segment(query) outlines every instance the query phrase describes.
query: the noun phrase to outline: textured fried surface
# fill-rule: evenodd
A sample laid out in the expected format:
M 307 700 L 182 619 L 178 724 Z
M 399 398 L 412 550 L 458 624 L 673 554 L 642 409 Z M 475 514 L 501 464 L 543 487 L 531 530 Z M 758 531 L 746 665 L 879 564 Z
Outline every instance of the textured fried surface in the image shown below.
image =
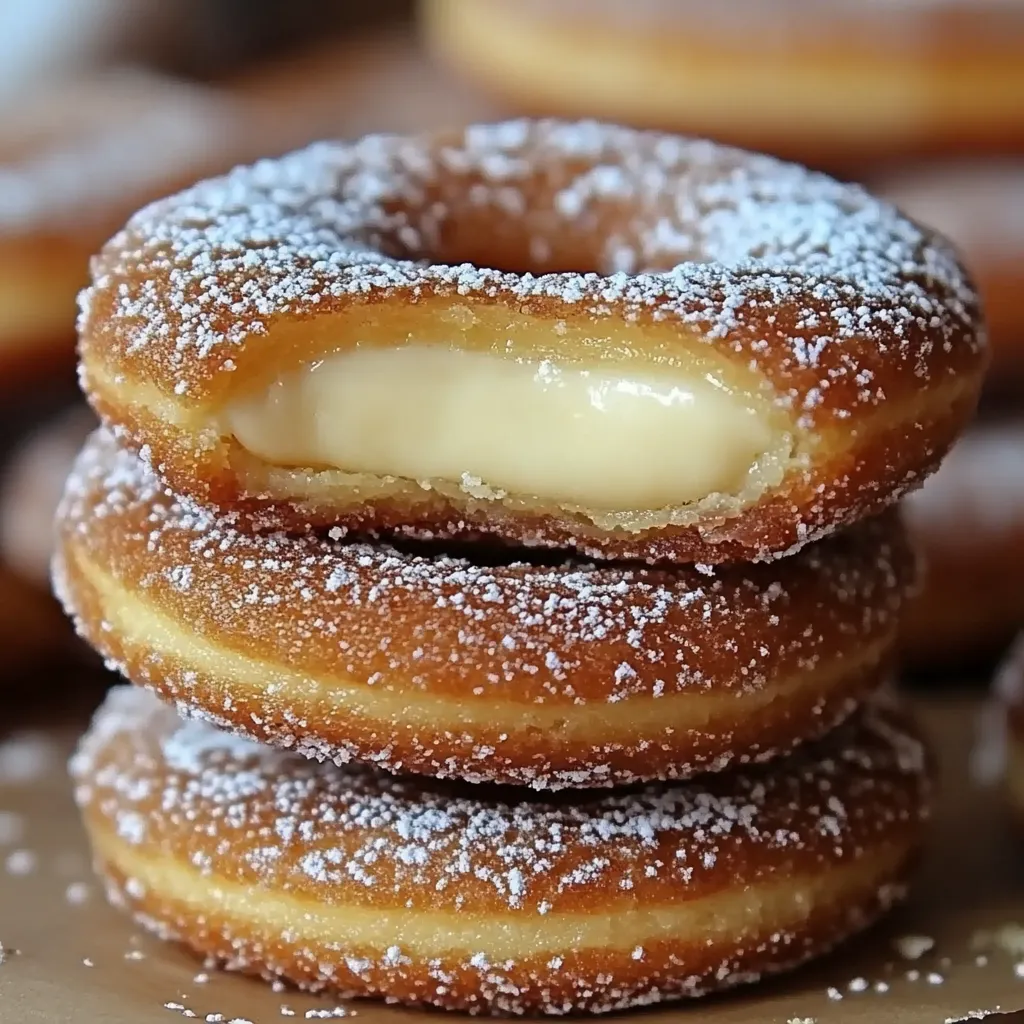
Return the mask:
M 720 768 L 732 760 L 761 759 L 828 728 L 849 711 L 855 698 L 878 685 L 888 668 L 914 564 L 899 524 L 891 518 L 868 522 L 782 562 L 750 567 L 661 570 L 603 563 L 485 560 L 486 548 L 461 557 L 417 546 L 401 549 L 301 536 L 252 534 L 169 493 L 141 462 L 101 431 L 88 443 L 70 478 L 61 510 L 55 586 L 85 637 L 129 677 L 219 724 L 324 759 L 367 758 L 394 770 L 527 783 L 538 787 L 579 786 Z
M 930 225 L 952 240 L 960 249 L 980 291 L 994 359 L 987 386 L 998 392 L 1015 393 L 1024 377 L 1024 308 L 1020 301 L 1024 279 L 1024 160 L 1019 157 L 995 162 L 961 162 L 912 168 L 876 181 L 878 191 L 920 222 Z
M 898 713 L 870 708 L 823 742 L 767 769 L 725 773 L 695 783 L 540 802 L 516 790 L 402 780 L 364 768 L 334 768 L 234 738 L 201 723 L 184 723 L 149 694 L 123 687 L 113 690 L 72 762 L 77 798 L 112 893 L 148 927 L 239 969 L 346 992 L 478 1011 L 533 1012 L 606 1011 L 725 988 L 800 963 L 864 926 L 897 897 L 926 815 L 927 784 L 923 746 Z
M 309 523 L 450 537 L 477 533 L 622 557 L 715 562 L 779 554 L 887 505 L 933 470 L 973 409 L 986 357 L 975 293 L 949 245 L 859 189 L 774 160 L 707 143 L 598 125 L 523 121 L 430 138 L 370 137 L 357 143 L 327 143 L 211 181 L 141 211 L 94 262 L 94 286 L 84 294 L 80 327 L 83 384 L 99 411 L 179 492 L 286 527 Z M 369 477 L 305 467 L 286 473 L 244 452 L 219 424 L 226 402 L 325 355 L 360 345 L 394 346 L 412 343 L 452 345 L 514 358 L 613 363 L 642 369 L 682 367 L 713 375 L 769 404 L 793 445 L 777 479 L 755 494 L 719 495 L 679 508 L 638 510 L 615 523 L 595 509 L 552 506 L 533 494 L 480 499 L 454 482 Z

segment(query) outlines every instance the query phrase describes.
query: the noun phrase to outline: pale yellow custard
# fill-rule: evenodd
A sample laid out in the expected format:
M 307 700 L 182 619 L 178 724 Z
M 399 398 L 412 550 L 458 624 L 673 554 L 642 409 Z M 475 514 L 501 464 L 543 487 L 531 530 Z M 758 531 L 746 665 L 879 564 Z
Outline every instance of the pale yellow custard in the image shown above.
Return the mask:
M 401 348 L 355 348 L 313 363 L 228 406 L 224 426 L 248 452 L 275 466 L 320 467 L 421 481 L 451 480 L 477 496 L 519 495 L 605 510 L 658 509 L 742 490 L 758 460 L 773 446 L 774 430 L 762 404 L 729 389 L 709 375 L 675 370 L 644 374 L 614 366 L 517 361 L 490 354 L 433 346 L 410 346 Z

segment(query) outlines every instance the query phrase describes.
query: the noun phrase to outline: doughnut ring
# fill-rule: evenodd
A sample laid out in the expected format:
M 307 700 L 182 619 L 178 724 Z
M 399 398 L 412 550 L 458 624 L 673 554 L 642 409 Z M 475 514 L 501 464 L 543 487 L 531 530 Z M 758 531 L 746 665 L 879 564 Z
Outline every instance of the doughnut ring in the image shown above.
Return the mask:
M 93 263 L 94 286 L 83 295 L 80 325 L 82 382 L 99 414 L 179 492 L 224 510 L 255 515 L 263 527 L 398 531 L 433 540 L 486 535 L 520 544 L 572 547 L 588 556 L 713 563 L 776 557 L 887 506 L 933 470 L 974 409 L 987 358 L 975 292 L 948 244 L 857 188 L 776 161 L 709 143 L 599 125 L 518 121 L 428 137 L 369 137 L 355 143 L 329 143 L 233 172 L 142 210 Z
M 1024 14 L 1019 5 L 998 0 L 956 0 L 903 4 L 848 4 L 801 0 L 768 4 L 755 0 L 716 4 L 677 0 L 426 0 L 421 7 L 427 42 L 438 58 L 515 109 L 535 114 L 600 117 L 645 127 L 694 133 L 823 166 L 850 168 L 903 157 L 965 151 L 985 153 L 1019 151 L 1024 137 L 1024 71 L 1020 59 L 1024 37 Z
M 916 666 L 941 666 L 999 650 L 1024 624 L 1024 592 L 1019 583 L 1024 570 L 1024 423 L 1010 422 L 975 427 L 956 445 L 938 473 L 908 499 L 904 507 L 906 523 L 925 564 L 922 590 L 907 606 L 901 630 L 905 655 Z
M 777 564 L 667 569 L 544 559 L 514 562 L 508 550 L 473 550 L 470 558 L 438 552 L 428 545 L 373 546 L 317 537 L 253 534 L 168 492 L 143 463 L 100 430 L 86 446 L 69 480 L 60 512 L 54 587 L 84 638 L 129 679 L 176 703 L 181 713 L 326 761 L 365 760 L 391 770 L 546 788 L 598 786 L 656 777 L 684 777 L 737 762 L 766 759 L 832 727 L 887 677 L 898 636 L 899 614 L 916 567 L 896 518 L 870 520 Z
M 769 767 L 711 776 L 694 782 L 539 801 L 517 790 L 396 778 L 367 767 L 322 765 L 227 735 L 204 723 L 185 723 L 150 694 L 123 686 L 112 690 L 72 761 L 71 770 L 93 851 L 114 902 L 130 910 L 144 927 L 234 969 L 344 994 L 478 1012 L 606 1012 L 719 990 L 806 962 L 867 925 L 901 896 L 928 817 L 927 757 L 918 736 L 895 711 L 867 708 L 829 738 Z
M 5 371 L 50 373 L 62 356 L 69 368 L 74 348 L 75 296 L 88 282 L 88 259 L 140 205 L 226 167 L 253 149 L 252 128 L 240 105 L 214 92 L 148 73 L 118 70 L 61 86 L 5 111 L 0 136 L 0 367 Z
M 992 366 L 985 386 L 991 390 L 1018 393 L 1024 378 L 1024 312 L 1020 300 L 1024 284 L 1024 219 L 1013 212 L 1024 209 L 1024 159 L 980 164 L 936 165 L 909 171 L 878 181 L 878 191 L 917 220 L 939 230 L 959 247 L 980 291 L 992 353 Z

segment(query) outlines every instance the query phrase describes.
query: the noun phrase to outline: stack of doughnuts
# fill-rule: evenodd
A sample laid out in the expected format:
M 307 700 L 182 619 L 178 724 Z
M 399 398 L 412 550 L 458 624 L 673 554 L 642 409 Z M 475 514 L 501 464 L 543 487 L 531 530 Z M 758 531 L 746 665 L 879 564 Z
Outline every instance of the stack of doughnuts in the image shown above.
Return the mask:
M 79 320 L 82 383 L 104 425 L 81 450 L 59 510 L 54 587 L 84 638 L 141 690 L 113 690 L 71 764 L 84 821 L 112 897 L 148 927 L 230 967 L 335 992 L 483 1012 L 609 1011 L 722 989 L 800 964 L 869 924 L 902 894 L 928 816 L 928 758 L 912 722 L 884 692 L 916 563 L 892 505 L 936 468 L 974 409 L 986 360 L 976 294 L 947 243 L 862 191 L 800 168 L 710 143 L 589 123 L 517 121 L 437 135 L 325 143 L 206 182 L 139 212 L 96 258 Z

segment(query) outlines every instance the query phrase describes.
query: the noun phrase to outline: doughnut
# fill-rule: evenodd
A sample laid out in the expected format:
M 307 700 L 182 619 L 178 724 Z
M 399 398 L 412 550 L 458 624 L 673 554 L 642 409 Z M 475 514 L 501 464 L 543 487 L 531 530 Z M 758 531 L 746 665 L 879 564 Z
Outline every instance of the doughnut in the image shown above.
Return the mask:
M 606 1012 L 712 992 L 793 967 L 864 928 L 901 896 L 922 836 L 929 795 L 928 758 L 918 735 L 895 710 L 868 709 L 821 743 L 769 767 L 722 774 L 690 782 L 538 800 L 520 790 L 396 778 L 367 767 L 322 765 L 221 733 L 205 723 L 184 722 L 150 694 L 124 687 L 112 690 L 70 763 L 94 857 L 113 901 L 133 913 L 142 926 L 230 968 L 342 994 L 479 1012 L 516 1013 Z
M 916 567 L 896 519 L 871 520 L 782 562 L 720 569 L 663 569 L 552 558 L 524 561 L 527 553 L 470 546 L 465 557 L 421 544 L 392 547 L 302 536 L 252 534 L 166 491 L 142 462 L 100 431 L 87 445 L 69 480 L 59 515 L 54 587 L 85 639 L 129 679 L 178 704 L 180 712 L 322 760 L 366 759 L 390 770 L 548 788 L 604 785 L 722 768 L 731 761 L 761 760 L 831 727 L 889 674 L 901 607 Z
M 986 764 L 981 758 L 992 759 L 997 770 L 1003 773 L 1004 790 L 1010 807 L 1020 822 L 1024 822 L 1024 633 L 1016 641 L 998 670 L 993 684 L 994 701 L 989 710 L 997 713 L 982 722 L 982 726 L 996 724 L 991 736 L 982 735 L 981 740 L 989 748 L 978 752 L 978 765 Z
M 253 142 L 242 106 L 213 92 L 147 73 L 123 70 L 63 84 L 6 110 L 0 130 L 0 370 L 49 375 L 61 361 L 70 373 L 74 348 L 75 296 L 88 282 L 88 259 L 138 206 L 206 175 L 227 169 Z
M 908 604 L 902 630 L 904 651 L 910 663 L 924 668 L 957 665 L 999 649 L 1024 625 L 1024 593 L 1019 582 L 1024 570 L 1024 423 L 1011 421 L 977 426 L 958 443 L 936 476 L 910 498 L 904 507 L 907 525 L 926 563 L 922 592 Z
M 524 113 L 600 117 L 644 127 L 695 133 L 825 167 L 870 166 L 880 160 L 961 152 L 993 153 L 1019 151 L 1024 140 L 1024 8 L 1015 0 L 938 0 L 857 4 L 798 0 L 767 4 L 760 0 L 713 4 L 688 0 L 422 0 L 425 38 L 438 59 Z
M 84 441 L 96 427 L 95 418 L 87 408 L 78 405 L 65 411 L 29 435 L 17 448 L 0 481 L 0 557 L 14 575 L 44 591 L 49 590 L 49 568 L 54 546 L 54 515 L 64 488 L 64 484 Z
M 0 647 L 3 651 L 3 659 L 0 665 L 0 690 L 20 681 L 28 669 L 38 670 L 41 666 L 67 662 L 72 659 L 75 639 L 63 615 L 49 593 L 42 589 L 29 585 L 6 567 L 0 563 Z
M 494 108 L 477 93 L 448 78 L 430 61 L 410 33 L 391 29 L 380 29 L 334 39 L 236 77 L 230 83 L 231 91 L 260 106 L 265 115 L 297 125 L 293 148 L 324 138 L 353 138 L 372 131 L 407 132 L 457 127 L 494 116 Z M 339 96 L 365 96 L 365 102 L 339 102 Z M 318 16 L 322 16 L 322 5 L 318 4 Z
M 57 79 L 81 77 L 92 69 L 120 60 L 132 60 L 135 64 L 153 56 L 153 43 L 161 35 L 166 39 L 171 20 L 160 16 L 168 7 L 157 0 L 61 0 L 36 0 L 31 4 L 0 4 L 0 101 L 6 117 L 34 91 Z
M 177 491 L 264 528 L 325 527 L 434 540 L 489 537 L 522 545 L 570 547 L 590 557 L 711 564 L 776 557 L 885 507 L 931 472 L 974 409 L 987 358 L 974 290 L 947 244 L 859 189 L 774 160 L 702 142 L 595 124 L 518 121 L 423 137 L 372 136 L 354 143 L 325 143 L 209 181 L 139 212 L 99 255 L 79 320 L 82 385 L 105 421 Z
M 879 192 L 916 219 L 940 231 L 956 243 L 979 286 L 992 350 L 992 365 L 987 384 L 992 390 L 1018 392 L 1024 379 L 1024 310 L 1020 302 L 1024 281 L 1024 160 L 937 165 L 909 170 L 876 181 Z

